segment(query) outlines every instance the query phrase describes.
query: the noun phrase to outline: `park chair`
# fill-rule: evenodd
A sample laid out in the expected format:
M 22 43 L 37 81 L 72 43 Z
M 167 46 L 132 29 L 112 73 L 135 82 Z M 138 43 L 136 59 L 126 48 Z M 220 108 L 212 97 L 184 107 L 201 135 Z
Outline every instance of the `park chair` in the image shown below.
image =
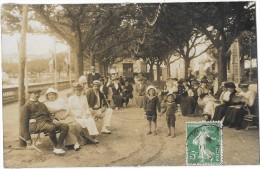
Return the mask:
M 258 104 L 258 99 L 257 96 L 254 102 L 254 110 L 253 112 L 247 111 L 249 112 L 248 114 L 244 116 L 244 121 L 246 124 L 246 128 L 244 129 L 248 130 L 250 127 L 254 126 L 258 128 L 259 128 L 259 119 Z

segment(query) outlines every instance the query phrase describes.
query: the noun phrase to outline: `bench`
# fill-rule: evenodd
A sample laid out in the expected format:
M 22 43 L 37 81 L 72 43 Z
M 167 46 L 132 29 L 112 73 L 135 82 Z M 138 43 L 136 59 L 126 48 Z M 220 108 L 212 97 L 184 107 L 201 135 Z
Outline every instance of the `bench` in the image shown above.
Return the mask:
M 244 122 L 246 122 L 246 128 L 244 129 L 248 130 L 249 128 L 255 126 L 253 127 L 259 128 L 259 116 L 258 101 L 258 97 L 256 96 L 254 103 L 254 108 L 253 112 L 250 112 L 249 110 L 249 114 L 245 115 L 244 118 Z

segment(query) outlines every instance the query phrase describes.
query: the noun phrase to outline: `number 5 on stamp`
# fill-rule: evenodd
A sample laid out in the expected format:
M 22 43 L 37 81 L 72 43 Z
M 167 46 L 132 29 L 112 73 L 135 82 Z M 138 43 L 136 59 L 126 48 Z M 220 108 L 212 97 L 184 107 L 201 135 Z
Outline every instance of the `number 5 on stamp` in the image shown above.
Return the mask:
M 186 125 L 186 165 L 222 165 L 223 163 L 223 159 L 222 138 L 222 123 L 219 121 L 216 121 L 212 122 L 187 122 Z

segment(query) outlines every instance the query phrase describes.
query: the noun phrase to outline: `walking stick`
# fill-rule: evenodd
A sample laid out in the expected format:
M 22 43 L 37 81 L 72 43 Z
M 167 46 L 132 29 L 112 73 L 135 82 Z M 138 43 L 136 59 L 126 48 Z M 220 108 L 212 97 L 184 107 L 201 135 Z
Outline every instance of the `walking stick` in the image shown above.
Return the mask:
M 34 142 L 31 146 L 28 146 L 27 144 L 27 148 L 34 149 L 39 152 L 43 154 L 43 152 L 35 146 Z M 21 136 L 19 136 L 22 140 L 26 142 L 26 140 Z

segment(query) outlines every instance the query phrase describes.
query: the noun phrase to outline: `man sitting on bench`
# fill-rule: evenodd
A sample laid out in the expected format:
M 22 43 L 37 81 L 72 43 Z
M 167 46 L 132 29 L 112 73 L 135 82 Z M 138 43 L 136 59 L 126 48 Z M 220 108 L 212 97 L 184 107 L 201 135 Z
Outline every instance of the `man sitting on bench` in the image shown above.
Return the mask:
M 27 93 L 30 93 L 30 99 L 25 104 L 22 108 L 21 113 L 21 124 L 22 136 L 20 136 L 26 140 L 27 146 L 31 146 L 32 144 L 32 140 L 30 134 L 31 133 L 37 133 L 44 132 L 49 134 L 49 137 L 52 142 L 54 146 L 53 152 L 57 155 L 61 155 L 65 154 L 65 152 L 62 148 L 63 144 L 68 132 L 69 128 L 70 127 L 66 124 L 58 123 L 60 124 L 54 124 L 55 120 L 53 115 L 52 115 L 44 104 L 37 99 L 39 99 L 41 90 L 31 90 Z M 58 139 L 57 141 L 56 134 L 56 130 L 60 130 L 60 134 Z
M 104 119 L 103 126 L 101 132 L 105 134 L 110 134 L 111 132 L 108 128 L 110 125 L 112 117 L 113 111 L 108 104 L 104 95 L 101 91 L 100 93 L 100 86 L 101 84 L 99 80 L 94 80 L 92 86 L 93 84 L 92 89 L 88 89 L 86 93 L 86 95 L 88 102 L 89 106 L 92 110 L 92 115 L 93 113 L 94 118 L 102 118 Z

